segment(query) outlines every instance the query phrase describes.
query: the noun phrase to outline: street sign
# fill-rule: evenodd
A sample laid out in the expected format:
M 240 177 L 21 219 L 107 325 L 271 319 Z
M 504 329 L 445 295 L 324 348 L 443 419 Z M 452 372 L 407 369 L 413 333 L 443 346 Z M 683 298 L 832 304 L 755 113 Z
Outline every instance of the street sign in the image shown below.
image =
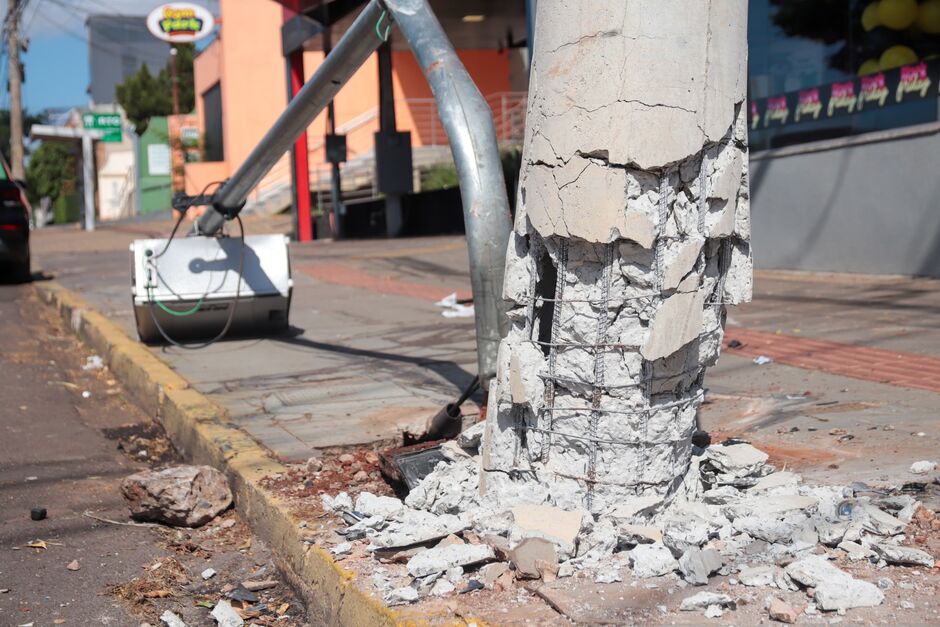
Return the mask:
M 119 143 L 123 141 L 122 130 L 122 120 L 120 114 L 114 113 L 95 113 L 89 112 L 82 115 L 83 125 L 85 129 L 102 131 L 102 136 L 99 141 Z
M 214 26 L 214 19 L 211 13 L 202 6 L 186 2 L 175 2 L 161 5 L 154 9 L 148 16 L 146 21 L 149 31 L 157 38 L 172 43 L 190 43 L 201 39 L 211 34 Z

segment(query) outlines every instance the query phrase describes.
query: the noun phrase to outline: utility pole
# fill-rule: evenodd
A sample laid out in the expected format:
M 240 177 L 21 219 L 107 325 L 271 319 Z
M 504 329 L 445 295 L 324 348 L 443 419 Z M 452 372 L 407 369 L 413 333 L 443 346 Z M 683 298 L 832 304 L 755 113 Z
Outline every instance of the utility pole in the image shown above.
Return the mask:
M 507 257 L 504 292 L 513 326 L 500 345 L 497 377 L 490 396 L 482 459 L 481 492 L 514 498 L 523 493 L 546 496 L 563 509 L 584 508 L 601 517 L 616 509 L 625 522 L 641 522 L 680 494 L 693 497 L 701 487 L 692 452 L 706 368 L 718 359 L 726 306 L 751 299 L 751 271 L 745 92 L 747 0 L 636 0 L 632 2 L 539 0 L 518 210 Z
M 20 0 L 8 0 L 8 11 L 5 25 L 8 50 L 8 78 L 10 98 L 10 143 L 11 165 L 13 178 L 20 180 L 25 179 L 22 98 L 22 66 L 20 60 L 20 49 L 18 28 L 22 8 L 26 5 Z
M 171 83 L 173 114 L 178 116 L 180 113 L 179 94 L 178 71 L 177 64 L 178 51 L 175 46 L 171 46 L 170 53 L 171 60 L 170 61 Z

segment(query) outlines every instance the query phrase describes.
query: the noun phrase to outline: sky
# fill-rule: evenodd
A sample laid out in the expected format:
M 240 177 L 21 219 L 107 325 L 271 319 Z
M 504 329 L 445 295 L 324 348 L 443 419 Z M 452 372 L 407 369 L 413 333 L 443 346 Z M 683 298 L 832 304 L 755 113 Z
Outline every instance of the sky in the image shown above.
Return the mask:
M 87 34 L 84 20 L 90 15 L 100 14 L 135 15 L 144 16 L 163 2 L 159 0 L 19 0 L 27 3 L 20 26 L 29 38 L 28 52 L 22 56 L 25 69 L 26 81 L 23 86 L 23 102 L 27 111 L 38 112 L 47 108 L 62 108 L 88 105 L 89 64 Z M 196 0 L 216 15 L 218 11 L 218 0 Z M 0 86 L 6 85 L 7 59 L 4 53 L 0 75 Z M 9 94 L 1 86 L 0 109 L 8 108 Z M 0 14 L 5 17 L 7 1 L 2 1 L 3 9 Z

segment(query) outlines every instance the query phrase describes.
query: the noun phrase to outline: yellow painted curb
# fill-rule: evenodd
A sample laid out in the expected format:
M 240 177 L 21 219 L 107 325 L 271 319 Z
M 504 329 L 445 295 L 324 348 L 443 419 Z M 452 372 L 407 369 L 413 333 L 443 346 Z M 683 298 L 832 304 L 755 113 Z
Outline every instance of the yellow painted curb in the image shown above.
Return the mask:
M 449 624 L 467 624 L 454 616 L 421 616 L 420 609 L 397 611 L 386 607 L 381 600 L 355 585 L 354 574 L 335 562 L 329 552 L 316 545 L 305 545 L 296 519 L 277 495 L 259 485 L 260 479 L 271 474 L 286 472 L 287 468 L 269 456 L 267 451 L 231 422 L 225 410 L 199 392 L 142 344 L 130 338 L 122 329 L 95 310 L 79 296 L 54 281 L 33 284 L 40 299 L 54 308 L 83 341 L 100 355 L 138 403 L 159 418 L 176 447 L 188 460 L 213 466 L 226 473 L 230 480 L 238 509 L 258 535 L 267 542 L 305 598 L 312 624 L 355 626 Z

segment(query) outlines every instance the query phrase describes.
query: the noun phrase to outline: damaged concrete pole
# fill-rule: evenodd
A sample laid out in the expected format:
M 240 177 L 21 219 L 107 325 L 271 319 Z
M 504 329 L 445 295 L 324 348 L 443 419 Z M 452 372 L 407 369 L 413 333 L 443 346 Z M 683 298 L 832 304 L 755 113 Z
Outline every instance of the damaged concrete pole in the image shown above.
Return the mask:
M 747 0 L 635 0 L 627 2 L 540 0 L 537 10 L 535 43 L 518 210 L 507 257 L 504 298 L 509 300 L 511 328 L 500 347 L 497 379 L 492 384 L 482 459 L 481 493 L 498 497 L 528 491 L 566 508 L 585 508 L 596 514 L 652 514 L 681 489 L 689 467 L 705 371 L 719 356 L 726 305 L 749 301 L 752 286 L 745 108 Z

